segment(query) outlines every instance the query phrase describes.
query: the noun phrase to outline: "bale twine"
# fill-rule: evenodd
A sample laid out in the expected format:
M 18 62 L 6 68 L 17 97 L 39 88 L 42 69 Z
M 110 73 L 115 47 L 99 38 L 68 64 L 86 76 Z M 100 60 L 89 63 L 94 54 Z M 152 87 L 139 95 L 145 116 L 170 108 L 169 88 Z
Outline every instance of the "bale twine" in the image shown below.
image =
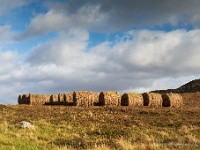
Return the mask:
M 65 98 L 66 96 L 64 103 L 64 105 L 71 106 L 73 105 L 73 93 L 71 92 L 66 94 L 65 93 Z
M 109 92 L 101 92 L 99 96 L 99 102 L 101 106 L 105 105 L 116 106 L 122 105 L 119 103 L 121 103 L 120 98 L 120 94 L 117 92 L 107 91 Z
M 162 96 L 160 94 L 154 93 L 144 93 L 142 94 L 144 101 L 144 106 L 161 107 L 162 105 Z
M 122 95 L 121 101 L 121 105 L 124 106 L 143 106 L 144 103 L 143 96 L 140 94 L 126 93 Z
M 50 103 L 48 104 L 53 105 L 59 105 L 58 95 L 56 94 L 52 94 L 50 97 Z
M 43 105 L 47 102 L 46 97 L 46 95 L 42 94 L 30 94 L 29 98 L 30 96 L 30 105 Z
M 75 91 L 73 94 L 73 105 L 76 106 L 80 106 L 85 107 L 94 106 L 94 104 L 98 102 L 98 94 L 96 93 L 91 92 L 87 91 Z
M 164 107 L 173 107 L 178 108 L 183 106 L 183 99 L 181 95 L 180 94 L 176 94 L 170 93 L 168 94 L 163 94 L 162 96 L 163 100 L 162 105 Z

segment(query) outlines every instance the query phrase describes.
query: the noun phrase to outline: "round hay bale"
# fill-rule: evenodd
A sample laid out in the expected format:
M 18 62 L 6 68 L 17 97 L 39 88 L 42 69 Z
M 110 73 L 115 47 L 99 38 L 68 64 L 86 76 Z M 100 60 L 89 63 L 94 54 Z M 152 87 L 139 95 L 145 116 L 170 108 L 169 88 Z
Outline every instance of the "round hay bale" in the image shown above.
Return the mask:
M 30 104 L 30 94 L 24 94 L 22 95 L 21 104 Z
M 52 94 L 50 97 L 50 105 L 59 105 L 58 95 L 56 94 Z
M 26 94 L 24 94 L 23 93 L 22 98 L 21 104 L 25 104 L 27 97 L 26 99 Z
M 91 102 L 91 106 L 99 106 L 99 93 L 97 92 L 91 92 L 89 96 L 90 102 Z
M 87 91 L 74 91 L 73 96 L 73 105 L 76 106 L 81 106 L 85 107 L 94 106 L 94 103 L 98 102 L 98 94 L 93 92 Z
M 99 96 L 99 102 L 101 106 L 105 105 L 110 106 L 108 105 L 113 106 L 120 106 L 121 104 L 120 105 L 121 101 L 120 94 L 117 92 L 107 91 L 109 92 L 101 92 Z
M 183 106 L 183 99 L 181 95 L 180 94 L 176 94 L 170 93 L 168 94 L 163 94 L 162 97 L 163 100 L 162 105 L 164 107 L 173 107 L 178 108 Z
M 162 107 L 162 96 L 160 94 L 154 93 L 144 93 L 142 94 L 144 101 L 144 106 L 161 107 Z
M 65 94 L 66 99 L 65 97 L 64 101 L 65 99 L 64 104 L 64 105 L 71 106 L 73 106 L 73 93 L 72 92 Z
M 58 97 L 58 102 L 60 105 L 64 105 L 66 101 L 66 94 L 65 93 L 61 94 L 59 92 Z
M 144 102 L 143 100 L 143 96 L 140 94 L 128 93 L 124 93 L 122 96 L 121 101 L 121 105 L 124 106 L 143 106 Z
M 23 104 L 22 101 L 22 95 L 19 95 L 18 98 L 18 104 Z
M 30 105 L 43 105 L 47 102 L 46 97 L 46 95 L 44 94 L 30 94 L 29 98 L 30 96 Z
M 46 97 L 45 105 L 50 105 L 50 101 L 51 95 L 45 95 Z

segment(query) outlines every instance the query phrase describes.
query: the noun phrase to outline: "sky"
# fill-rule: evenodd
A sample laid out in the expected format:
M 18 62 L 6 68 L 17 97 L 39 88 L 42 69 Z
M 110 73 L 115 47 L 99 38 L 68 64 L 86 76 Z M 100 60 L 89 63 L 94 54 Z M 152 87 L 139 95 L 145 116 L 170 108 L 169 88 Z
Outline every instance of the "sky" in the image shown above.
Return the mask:
M 117 91 L 121 93 L 130 92 L 142 93 L 154 90 L 176 88 L 194 79 L 200 78 L 200 8 L 200 0 L 194 0 L 103 0 L 8 0 L 0 0 L 0 103 L 5 104 L 16 104 L 18 95 L 26 93 L 33 93 L 52 94 L 76 91 L 81 90 L 102 92 L 103 91 Z

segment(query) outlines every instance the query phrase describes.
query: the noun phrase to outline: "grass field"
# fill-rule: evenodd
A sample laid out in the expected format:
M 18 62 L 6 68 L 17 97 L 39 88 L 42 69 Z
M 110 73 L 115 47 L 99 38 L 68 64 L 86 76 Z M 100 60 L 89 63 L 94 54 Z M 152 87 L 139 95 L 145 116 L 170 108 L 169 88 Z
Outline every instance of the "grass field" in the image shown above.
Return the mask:
M 42 106 L 38 107 L 34 106 L 18 105 L 0 105 L 0 149 L 13 150 L 47 150 L 51 149 L 55 150 L 80 149 L 100 149 L 104 150 L 109 149 L 142 149 L 146 150 L 157 149 L 200 149 L 200 111 L 199 107 L 191 108 L 174 109 L 170 108 L 156 108 L 140 107 L 136 108 L 124 107 L 93 107 L 89 108 L 57 106 Z M 36 127 L 33 129 L 21 129 L 19 123 L 22 121 L 29 121 Z

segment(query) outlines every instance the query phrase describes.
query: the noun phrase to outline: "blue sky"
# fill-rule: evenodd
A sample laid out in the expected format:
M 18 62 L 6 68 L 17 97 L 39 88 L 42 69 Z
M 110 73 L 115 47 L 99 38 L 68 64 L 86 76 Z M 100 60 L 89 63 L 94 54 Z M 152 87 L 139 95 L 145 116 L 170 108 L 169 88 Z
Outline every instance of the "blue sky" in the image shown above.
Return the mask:
M 134 0 L 99 0 L 95 1 L 91 0 L 47 0 L 43 1 L 39 0 L 9 0 L 11 1 L 0 0 L 0 97 L 0 103 L 9 104 L 16 104 L 18 95 L 25 93 L 45 93 L 43 94 L 68 92 L 77 90 L 102 91 L 111 90 L 121 92 L 147 92 L 152 90 L 161 89 L 175 88 L 193 79 L 199 78 L 200 70 L 199 57 L 200 59 L 200 20 L 199 11 L 200 0 L 169 0 L 165 1 L 155 0 L 142 0 L 138 1 Z

